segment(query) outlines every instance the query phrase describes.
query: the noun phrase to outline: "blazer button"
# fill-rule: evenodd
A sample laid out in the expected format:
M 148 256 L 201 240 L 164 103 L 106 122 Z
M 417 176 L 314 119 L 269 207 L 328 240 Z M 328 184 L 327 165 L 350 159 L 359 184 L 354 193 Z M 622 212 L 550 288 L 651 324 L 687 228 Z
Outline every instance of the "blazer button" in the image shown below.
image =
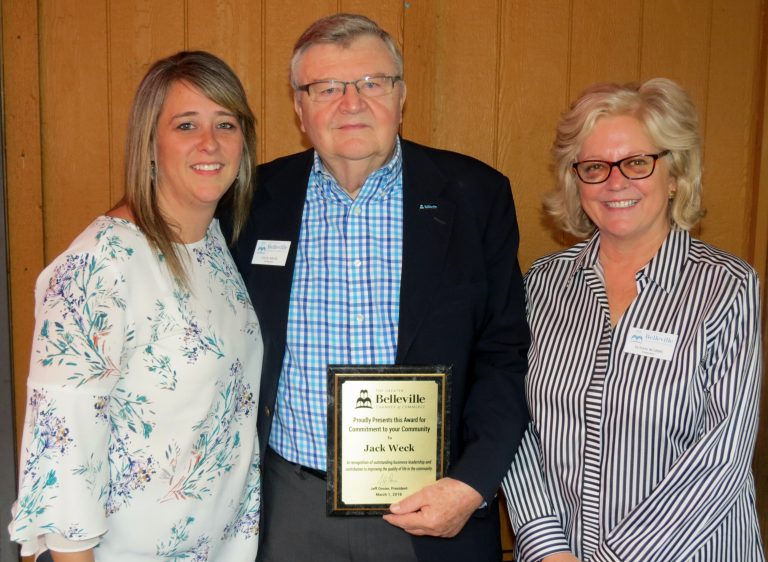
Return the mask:
M 268 417 L 272 416 L 271 415 L 271 411 L 269 407 L 270 406 L 264 406 L 264 414 Z

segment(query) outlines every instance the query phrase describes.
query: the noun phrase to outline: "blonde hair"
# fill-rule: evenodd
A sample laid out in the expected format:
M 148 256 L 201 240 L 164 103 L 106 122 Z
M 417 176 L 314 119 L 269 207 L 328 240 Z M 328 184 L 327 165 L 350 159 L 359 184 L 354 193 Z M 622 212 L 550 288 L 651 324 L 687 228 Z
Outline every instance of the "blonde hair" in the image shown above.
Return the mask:
M 391 54 L 398 76 L 403 77 L 403 56 L 397 45 L 388 32 L 381 28 L 377 23 L 363 15 L 347 13 L 337 13 L 315 21 L 304 31 L 295 44 L 290 65 L 290 79 L 292 87 L 296 89 L 299 85 L 296 81 L 296 68 L 301 57 L 308 48 L 316 44 L 335 44 L 347 47 L 356 39 L 362 36 L 374 36 L 381 39 Z
M 691 99 L 676 82 L 663 78 L 654 78 L 640 85 L 633 83 L 622 85 L 606 83 L 596 84 L 585 90 L 582 94 L 560 118 L 552 151 L 554 170 L 557 182 L 557 188 L 545 197 L 545 209 L 564 230 L 578 237 L 586 237 L 595 230 L 595 226 L 581 207 L 578 188 L 578 180 L 572 168 L 585 140 L 592 132 L 598 120 L 607 116 L 632 116 L 640 121 L 658 150 L 668 150 L 669 175 L 676 180 L 676 193 L 668 208 L 670 223 L 684 230 L 692 228 L 702 217 L 701 198 L 702 155 L 697 113 Z
M 184 264 L 183 248 L 173 243 L 180 242 L 169 219 L 163 215 L 158 205 L 155 181 L 156 127 L 166 95 L 174 83 L 183 82 L 193 87 L 212 101 L 230 111 L 237 117 L 244 139 L 242 156 L 237 177 L 219 205 L 225 200 L 233 213 L 233 230 L 232 241 L 236 240 L 246 221 L 252 195 L 252 179 L 255 169 L 256 134 L 254 116 L 248 104 L 246 95 L 241 83 L 230 67 L 218 57 L 203 51 L 183 51 L 155 62 L 143 78 L 135 95 L 128 121 L 125 170 L 125 201 L 139 227 L 152 247 L 161 253 L 171 274 L 185 286 L 187 279 Z

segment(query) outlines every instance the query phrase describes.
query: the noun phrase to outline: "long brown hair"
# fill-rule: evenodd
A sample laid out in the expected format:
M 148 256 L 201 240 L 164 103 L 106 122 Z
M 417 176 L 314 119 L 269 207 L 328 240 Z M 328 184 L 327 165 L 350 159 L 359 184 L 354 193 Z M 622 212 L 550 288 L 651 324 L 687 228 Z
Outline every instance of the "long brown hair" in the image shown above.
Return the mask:
M 244 138 L 243 152 L 237 177 L 224 198 L 233 214 L 233 230 L 232 241 L 236 240 L 246 221 L 252 195 L 252 178 L 254 173 L 256 144 L 255 119 L 240 81 L 230 67 L 218 57 L 203 51 L 184 51 L 156 61 L 142 79 L 134 98 L 128 122 L 125 167 L 125 201 L 136 223 L 153 247 L 161 253 L 171 274 L 185 286 L 187 279 L 184 264 L 185 255 L 182 248 L 174 243 L 180 242 L 173 225 L 158 207 L 155 180 L 156 131 L 158 118 L 168 91 L 175 82 L 184 82 L 198 90 L 212 101 L 236 115 Z

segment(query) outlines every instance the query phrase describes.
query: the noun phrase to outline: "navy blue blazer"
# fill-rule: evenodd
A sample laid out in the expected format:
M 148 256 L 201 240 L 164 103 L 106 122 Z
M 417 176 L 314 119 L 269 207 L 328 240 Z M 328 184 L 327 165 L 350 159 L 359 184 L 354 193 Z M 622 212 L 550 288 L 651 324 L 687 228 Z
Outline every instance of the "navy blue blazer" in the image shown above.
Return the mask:
M 466 561 L 500 560 L 498 509 L 493 498 L 509 466 L 529 419 L 524 393 L 529 337 L 525 314 L 524 293 L 517 257 L 519 235 L 508 178 L 478 160 L 459 154 L 430 148 L 402 140 L 404 199 L 403 252 L 397 356 L 397 364 L 449 364 L 453 365 L 450 428 L 449 475 L 474 487 L 490 505 L 476 514 L 455 538 L 413 537 L 419 560 Z M 258 431 L 263 459 L 270 431 L 284 353 L 291 283 L 308 180 L 313 160 L 312 150 L 264 163 L 258 170 L 257 186 L 248 223 L 231 251 L 247 287 L 260 322 L 265 348 L 259 403 Z M 292 242 L 285 267 L 251 264 L 255 246 L 259 239 Z

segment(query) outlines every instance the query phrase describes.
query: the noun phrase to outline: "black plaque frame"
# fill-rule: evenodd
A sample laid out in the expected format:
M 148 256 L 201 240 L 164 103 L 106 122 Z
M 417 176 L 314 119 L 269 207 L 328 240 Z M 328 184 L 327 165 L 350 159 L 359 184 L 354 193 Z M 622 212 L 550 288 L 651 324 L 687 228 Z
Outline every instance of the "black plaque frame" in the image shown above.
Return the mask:
M 329 365 L 327 369 L 327 498 L 326 502 L 328 515 L 339 516 L 352 516 L 381 515 L 389 512 L 390 501 L 380 503 L 348 504 L 341 501 L 343 485 L 340 460 L 343 447 L 343 433 L 340 428 L 341 416 L 340 400 L 342 386 L 346 381 L 375 380 L 407 381 L 412 380 L 434 380 L 438 385 L 438 403 L 436 437 L 436 460 L 435 481 L 447 475 L 450 446 L 450 398 L 452 366 L 439 364 L 414 366 L 402 365 Z

